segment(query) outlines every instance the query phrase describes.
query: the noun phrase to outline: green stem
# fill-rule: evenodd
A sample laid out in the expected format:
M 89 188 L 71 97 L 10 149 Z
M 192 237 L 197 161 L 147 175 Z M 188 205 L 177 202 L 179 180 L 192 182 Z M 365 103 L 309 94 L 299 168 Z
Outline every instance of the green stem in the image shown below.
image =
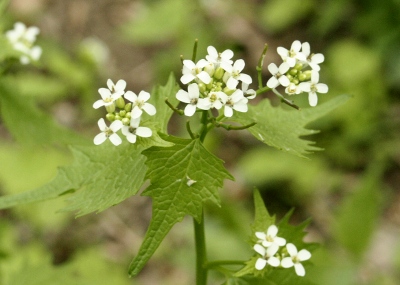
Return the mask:
M 262 77 L 262 68 L 264 61 L 265 56 L 268 49 L 268 45 L 266 44 L 265 43 L 263 51 L 261 55 L 257 67 L 256 65 L 256 69 L 258 73 L 258 85 L 259 89 L 263 88 Z
M 207 262 L 207 268 L 211 268 L 218 267 L 222 265 L 244 265 L 245 263 L 244 261 L 240 260 L 219 260 L 215 261 Z
M 197 54 L 198 40 L 199 39 L 195 39 L 195 41 L 193 49 L 192 57 L 192 61 L 195 62 Z
M 296 108 L 294 109 L 300 110 L 300 106 L 299 108 L 298 106 L 294 104 L 294 102 L 287 99 L 282 95 L 275 89 L 272 89 L 272 90 L 274 93 L 276 95 L 282 100 L 280 101 L 286 104 L 291 107 Z
M 205 111 L 202 111 L 201 123 L 200 136 L 200 141 L 203 142 L 208 132 L 208 126 L 207 128 L 208 122 L 208 110 L 203 110 Z
M 207 264 L 206 249 L 205 240 L 204 217 L 203 211 L 200 218 L 200 222 L 197 222 L 193 217 L 194 231 L 195 236 L 196 256 L 196 285 L 207 285 L 207 280 L 208 270 L 205 265 Z

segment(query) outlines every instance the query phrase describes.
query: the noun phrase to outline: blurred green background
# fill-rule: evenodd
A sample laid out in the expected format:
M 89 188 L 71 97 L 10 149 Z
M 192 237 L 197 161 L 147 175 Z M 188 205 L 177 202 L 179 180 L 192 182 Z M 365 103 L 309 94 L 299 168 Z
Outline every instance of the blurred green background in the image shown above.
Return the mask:
M 246 243 L 252 219 L 252 190 L 254 186 L 259 188 L 270 211 L 280 217 L 292 207 L 296 207 L 293 224 L 312 217 L 307 240 L 322 243 L 312 259 L 315 265 L 306 273 L 316 284 L 333 285 L 391 285 L 400 284 L 400 98 L 400 0 L 324 0 L 217 1 L 153 0 L 144 1 L 122 0 L 12 0 L 0 21 L 2 32 L 11 29 L 15 20 L 41 28 L 38 44 L 44 51 L 40 62 L 33 66 L 14 65 L 7 80 L 21 105 L 1 106 L 0 143 L 0 194 L 5 195 L 29 190 L 48 182 L 55 174 L 58 166 L 70 163 L 72 158 L 65 144 L 73 142 L 73 133 L 59 131 L 50 135 L 40 131 L 29 131 L 31 120 L 25 116 L 25 106 L 35 107 L 35 120 L 44 120 L 43 128 L 52 127 L 55 123 L 90 140 L 97 132 L 96 120 L 105 114 L 91 108 L 98 96 L 97 89 L 105 86 L 106 79 L 125 79 L 131 91 L 150 90 L 154 84 L 165 84 L 172 69 L 179 79 L 181 64 L 179 56 L 190 57 L 195 37 L 199 39 L 199 57 L 205 56 L 207 45 L 214 45 L 218 50 L 233 49 L 236 58 L 243 58 L 246 62 L 245 72 L 256 78 L 255 67 L 265 42 L 270 46 L 264 66 L 264 83 L 270 77 L 266 67 L 270 62 L 281 63 L 275 49 L 279 46 L 289 48 L 293 40 L 308 41 L 313 52 L 325 54 L 325 62 L 321 65 L 320 80 L 329 85 L 329 93 L 318 96 L 321 103 L 341 94 L 349 94 L 353 97 L 343 106 L 308 127 L 322 131 L 311 138 L 325 151 L 309 154 L 310 160 L 298 158 L 261 144 L 245 132 L 215 132 L 214 138 L 207 141 L 207 147 L 224 160 L 228 169 L 236 178 L 235 182 L 228 181 L 222 192 L 223 208 L 208 207 L 206 212 L 207 240 L 210 259 L 240 258 L 246 259 L 253 253 Z M 65 202 L 61 199 L 0 211 L 0 281 L 4 285 L 33 284 L 192 284 L 194 271 L 192 226 L 190 218 L 175 226 L 138 278 L 127 280 L 127 268 L 130 260 L 137 251 L 151 216 L 151 201 L 145 197 L 134 197 L 104 212 L 75 219 L 71 213 L 56 213 Z M 182 133 L 182 119 L 172 118 L 171 133 Z M 308 107 L 305 95 L 293 98 L 300 107 Z M 211 274 L 210 284 L 222 284 L 222 276 Z M 276 106 L 280 104 L 273 95 L 267 94 Z

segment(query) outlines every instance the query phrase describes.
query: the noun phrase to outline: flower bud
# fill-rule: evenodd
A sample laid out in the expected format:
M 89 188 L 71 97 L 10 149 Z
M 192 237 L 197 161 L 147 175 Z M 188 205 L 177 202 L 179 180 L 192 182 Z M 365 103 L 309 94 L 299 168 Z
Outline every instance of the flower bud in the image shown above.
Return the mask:
M 120 97 L 114 102 L 116 102 L 116 106 L 121 109 L 123 109 L 125 106 L 125 102 L 123 98 L 121 97 Z
M 132 103 L 127 103 L 124 108 L 126 110 L 124 111 L 130 112 L 132 108 Z
M 208 65 L 204 67 L 204 71 L 206 71 L 210 76 L 211 77 L 213 76 L 215 71 L 214 66 L 213 64 L 208 64 Z
M 128 126 L 130 123 L 130 119 L 126 118 L 124 118 L 120 121 L 122 121 L 123 125 Z
M 292 81 L 294 77 L 292 75 L 288 74 L 286 75 L 290 82 L 291 81 Z
M 303 66 L 303 64 L 301 63 L 297 63 L 294 67 L 294 69 L 297 69 L 298 71 L 302 70 Z
M 119 112 L 119 116 L 121 117 L 125 117 L 127 112 L 124 110 L 123 110 Z
M 115 119 L 115 115 L 113 113 L 110 113 L 106 114 L 106 119 L 111 122 L 113 122 Z
M 125 116 L 125 118 L 131 119 L 131 112 L 127 112 Z
M 206 87 L 207 86 L 203 83 L 200 83 L 198 84 L 199 90 L 202 94 L 203 93 L 207 90 Z
M 208 90 L 211 90 L 213 86 L 213 81 L 215 80 L 211 79 L 210 84 L 209 82 L 206 86 Z
M 299 80 L 296 78 L 294 78 L 291 82 L 295 84 L 296 85 L 300 84 L 299 83 Z
M 113 103 L 107 106 L 105 106 L 106 109 L 108 113 L 113 113 L 115 110 L 115 106 L 114 101 Z
M 220 67 L 219 67 L 215 70 L 214 77 L 215 78 L 219 80 L 223 78 L 222 77 L 224 76 L 225 71 Z
M 306 75 L 306 80 L 310 80 L 311 78 L 311 70 L 307 70 L 302 73 Z
M 298 74 L 298 78 L 300 81 L 304 81 L 307 80 L 307 75 L 305 73 L 301 72 Z
M 289 70 L 289 74 L 293 76 L 295 76 L 298 72 L 300 70 L 293 68 Z
M 232 90 L 227 87 L 225 87 L 223 91 L 226 95 L 230 95 L 234 93 L 235 90 Z
M 118 114 L 116 115 L 115 116 L 115 120 L 121 120 L 122 119 Z

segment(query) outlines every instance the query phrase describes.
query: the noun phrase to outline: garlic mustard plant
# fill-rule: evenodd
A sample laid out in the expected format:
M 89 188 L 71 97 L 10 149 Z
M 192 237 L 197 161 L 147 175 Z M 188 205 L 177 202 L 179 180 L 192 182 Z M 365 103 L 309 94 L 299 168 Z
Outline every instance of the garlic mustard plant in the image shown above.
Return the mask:
M 295 271 L 298 276 L 303 276 L 305 275 L 305 271 L 304 266 L 300 263 L 303 261 L 309 260 L 311 258 L 311 254 L 308 250 L 304 249 L 303 249 L 298 252 L 298 251 L 295 245 L 291 243 L 286 244 L 287 252 L 289 253 L 290 257 L 284 257 L 281 262 L 282 267 L 287 268 L 294 267 Z

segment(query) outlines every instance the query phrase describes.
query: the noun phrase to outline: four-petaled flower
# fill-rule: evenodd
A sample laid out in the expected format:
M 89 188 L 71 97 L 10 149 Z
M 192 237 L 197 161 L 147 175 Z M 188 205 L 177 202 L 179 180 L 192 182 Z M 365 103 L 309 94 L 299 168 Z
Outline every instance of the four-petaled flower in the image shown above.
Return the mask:
M 278 68 L 275 63 L 272 63 L 268 65 L 268 69 L 273 76 L 268 80 L 267 85 L 268 87 L 273 89 L 280 85 L 284 86 L 285 87 L 289 85 L 290 84 L 290 80 L 288 78 L 285 74 L 289 69 L 290 68 L 288 64 L 284 62 Z
M 188 103 L 185 108 L 183 113 L 187 116 L 192 116 L 195 112 L 197 107 L 204 110 L 208 110 L 210 108 L 210 104 L 207 104 L 207 102 L 203 100 L 199 100 L 199 97 L 200 93 L 198 85 L 195 83 L 193 83 L 188 86 L 188 92 L 181 90 L 180 89 L 176 95 L 176 98 L 180 101 L 186 103 Z
M 116 132 L 121 129 L 123 125 L 121 121 L 117 120 L 111 123 L 111 124 L 108 128 L 103 118 L 100 118 L 98 122 L 99 129 L 102 132 L 95 136 L 94 140 L 94 144 L 97 145 L 102 144 L 107 138 L 116 146 L 120 145 L 123 142 Z
M 106 107 L 111 105 L 115 103 L 113 102 L 123 95 L 124 94 L 120 92 L 114 93 L 112 93 L 110 89 L 104 88 L 99 88 L 99 90 L 98 91 L 102 98 L 103 99 L 98 100 L 93 104 L 93 108 L 97 109 L 101 107 L 102 106 L 106 106 Z
M 287 63 L 289 67 L 293 67 L 296 65 L 297 61 L 298 60 L 302 61 L 306 61 L 306 58 L 304 54 L 299 51 L 302 47 L 302 46 L 300 41 L 297 40 L 292 43 L 290 50 L 286 50 L 288 49 L 282 47 L 278 47 L 277 50 L 278 53 L 281 57 L 283 61 Z
M 242 81 L 243 83 L 250 84 L 252 83 L 252 78 L 248 75 L 240 72 L 244 69 L 245 65 L 245 64 L 244 60 L 240 59 L 236 60 L 232 68 L 232 72 L 226 72 L 224 76 L 224 81 L 226 81 L 226 84 L 229 89 L 234 90 L 238 84 L 238 81 Z
M 286 244 L 286 240 L 283 238 L 277 236 L 278 230 L 277 226 L 275 225 L 270 225 L 266 232 L 257 232 L 255 233 L 256 237 L 260 240 L 261 244 L 265 247 L 269 247 L 273 244 L 275 244 L 279 246 L 283 246 Z
M 113 95 L 118 94 L 117 96 L 122 96 L 125 92 L 126 85 L 126 81 L 122 80 L 122 79 L 117 81 L 117 82 L 115 85 L 111 79 L 108 79 L 107 82 L 107 86 Z
M 241 112 L 247 112 L 248 108 L 247 103 L 248 103 L 248 99 L 243 95 L 243 91 L 239 90 L 236 90 L 232 95 L 228 96 L 226 95 L 222 97 L 222 101 L 223 101 L 225 105 L 224 110 L 224 116 L 227 117 L 232 117 L 233 113 L 233 109 L 234 110 Z
M 327 85 L 323 83 L 319 83 L 319 74 L 316 70 L 312 70 L 311 75 L 311 81 L 309 82 L 303 82 L 299 84 L 299 89 L 303 91 L 304 92 L 309 92 L 309 98 L 308 96 L 310 106 L 314 106 L 313 107 L 317 105 L 318 99 L 317 92 L 320 93 L 327 93 L 328 91 L 328 87 Z
M 180 79 L 183 84 L 187 84 L 197 78 L 201 80 L 202 82 L 206 84 L 210 83 L 211 79 L 210 74 L 205 71 L 201 70 L 209 64 L 205 59 L 200 59 L 196 65 L 193 61 L 189 60 L 184 60 L 183 63 L 183 67 L 182 71 L 183 75 Z
M 122 132 L 130 143 L 135 143 L 137 138 L 137 136 L 144 137 L 151 137 L 152 135 L 152 131 L 150 128 L 146 127 L 141 127 L 139 126 L 141 118 L 137 118 L 131 118 L 129 126 L 122 126 Z
M 311 258 L 311 254 L 308 250 L 304 249 L 303 249 L 298 252 L 296 246 L 291 243 L 286 244 L 286 248 L 290 256 L 291 257 L 284 257 L 281 262 L 281 266 L 285 268 L 289 268 L 293 266 L 294 266 L 296 274 L 299 276 L 303 276 L 305 275 L 305 271 L 304 266 L 300 262 L 305 261 Z
M 262 270 L 268 264 L 274 267 L 278 267 L 280 264 L 280 259 L 274 256 L 277 252 L 279 250 L 279 246 L 277 244 L 273 244 L 267 248 L 259 244 L 255 244 L 253 248 L 256 252 L 260 254 L 262 257 L 257 259 L 255 266 L 256 270 Z
M 305 63 L 309 65 L 313 70 L 318 71 L 320 70 L 320 68 L 319 64 L 323 62 L 324 60 L 324 55 L 320 53 L 315 54 L 311 54 L 309 42 L 304 42 L 302 45 L 302 52 L 304 55 L 306 59 Z
M 233 52 L 230 50 L 226 50 L 222 53 L 218 53 L 214 46 L 208 46 L 207 51 L 208 51 L 208 55 L 206 55 L 206 60 L 207 58 L 208 62 L 212 63 L 215 65 L 215 69 L 219 67 L 228 72 L 232 72 L 232 65 L 233 61 L 231 59 L 233 56 Z
M 155 107 L 151 104 L 145 102 L 150 98 L 150 94 L 145 91 L 141 91 L 137 96 L 134 92 L 130 91 L 127 91 L 124 95 L 125 98 L 131 102 L 132 102 L 132 105 L 131 118 L 138 118 L 142 115 L 143 111 L 141 110 L 145 110 L 148 114 L 152 116 L 156 113 L 156 111 Z

